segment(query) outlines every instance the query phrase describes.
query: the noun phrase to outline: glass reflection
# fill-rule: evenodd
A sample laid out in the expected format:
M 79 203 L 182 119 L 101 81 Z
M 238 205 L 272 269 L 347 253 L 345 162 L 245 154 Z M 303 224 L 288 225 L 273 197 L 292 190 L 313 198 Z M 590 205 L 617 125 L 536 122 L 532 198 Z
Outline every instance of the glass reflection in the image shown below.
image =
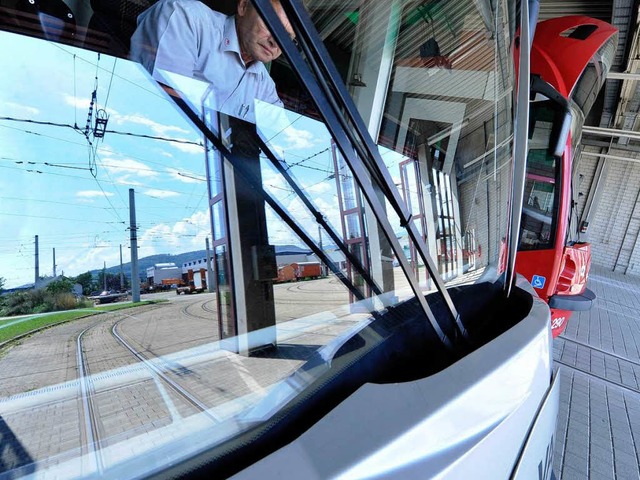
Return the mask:
M 127 245 L 126 204 L 121 201 L 123 187 L 138 189 L 140 256 L 195 253 L 179 265 L 193 272 L 177 286 L 199 288 L 205 279 L 215 291 L 191 296 L 185 293 L 134 315 L 104 314 L 111 326 L 117 322 L 147 361 L 134 358 L 116 344 L 107 328 L 96 333 L 91 348 L 107 345 L 86 375 L 94 389 L 98 419 L 114 429 L 105 431 L 96 465 L 81 465 L 89 444 L 79 438 L 55 451 L 34 448 L 33 461 L 59 463 L 74 472 L 116 464 L 123 459 L 122 449 L 138 454 L 169 446 L 168 439 L 187 439 L 183 455 L 225 440 L 269 418 L 328 369 L 335 353 L 386 310 L 414 297 L 408 276 L 416 279 L 423 294 L 437 292 L 434 282 L 397 214 L 376 188 L 396 238 L 386 238 L 362 191 L 350 166 L 317 114 L 313 103 L 280 55 L 266 59 L 254 52 L 253 72 L 262 76 L 262 83 L 229 92 L 229 70 L 218 66 L 184 71 L 159 62 L 144 66 L 82 50 L 20 38 L 22 56 L 3 60 L 11 76 L 0 80 L 5 107 L 54 123 L 86 120 L 93 87 L 99 103 L 126 136 L 110 130 L 100 142 L 78 127 L 51 139 L 50 124 L 28 132 L 3 119 L 1 138 L 12 173 L 3 184 L 5 196 L 23 199 L 19 222 L 8 214 L 1 216 L 7 232 L 20 241 L 2 254 L 0 275 L 11 279 L 11 286 L 26 282 L 34 262 L 25 246 L 37 232 L 41 239 L 61 233 L 78 243 L 58 244 L 58 264 L 70 275 L 118 264 L 116 246 Z M 317 0 L 312 7 L 313 17 L 368 127 L 380 144 L 379 151 L 439 272 L 445 280 L 467 282 L 492 277 L 506 223 L 510 154 L 512 73 L 507 49 L 506 11 L 494 11 L 496 29 L 471 5 L 440 1 L 437 5 L 374 1 L 357 8 Z M 77 374 L 57 376 L 34 370 L 19 372 L 25 383 L 2 382 L 0 413 L 21 443 L 36 445 L 43 429 L 35 424 L 56 409 L 64 411 L 63 432 L 79 432 Z M 382 331 L 366 331 L 367 349 L 382 342 L 403 324 L 399 320 Z M 246 72 L 238 32 L 229 41 L 234 61 Z M 130 397 L 144 398 L 134 422 L 122 406 Z M 192 399 L 172 391 L 158 375 L 158 371 L 185 387 Z M 65 206 L 56 205 L 23 192 L 51 191 Z M 227 33 L 235 20 L 215 14 L 220 32 Z M 82 170 L 82 178 L 56 176 L 66 167 Z M 260 42 L 269 40 L 261 22 L 258 31 L 245 33 Z M 2 33 L 6 52 L 15 45 L 15 37 Z M 240 2 L 238 16 L 254 15 L 246 2 Z M 210 237 L 210 266 L 203 251 L 206 237 Z M 100 210 L 82 210 L 98 197 Z M 63 392 L 59 401 L 50 397 L 53 386 Z M 61 330 L 53 329 L 44 335 L 46 344 Z M 407 258 L 412 270 L 404 272 L 399 263 Z M 398 241 L 401 251 L 392 253 L 391 242 Z M 135 40 L 131 55 L 142 48 Z M 261 61 L 271 61 L 269 73 Z M 202 74 L 212 69 L 215 78 Z

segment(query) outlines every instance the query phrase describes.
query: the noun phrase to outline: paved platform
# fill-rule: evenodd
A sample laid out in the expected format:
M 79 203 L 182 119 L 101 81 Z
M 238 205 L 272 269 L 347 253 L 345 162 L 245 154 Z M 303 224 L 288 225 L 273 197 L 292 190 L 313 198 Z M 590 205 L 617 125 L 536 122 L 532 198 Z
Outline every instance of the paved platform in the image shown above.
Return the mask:
M 560 411 L 557 424 L 554 463 L 554 470 L 559 480 L 640 479 L 640 278 L 622 275 L 594 265 L 591 270 L 588 287 L 597 294 L 597 302 L 591 310 L 574 314 L 562 335 L 554 340 L 554 354 L 555 368 L 560 370 L 561 382 Z

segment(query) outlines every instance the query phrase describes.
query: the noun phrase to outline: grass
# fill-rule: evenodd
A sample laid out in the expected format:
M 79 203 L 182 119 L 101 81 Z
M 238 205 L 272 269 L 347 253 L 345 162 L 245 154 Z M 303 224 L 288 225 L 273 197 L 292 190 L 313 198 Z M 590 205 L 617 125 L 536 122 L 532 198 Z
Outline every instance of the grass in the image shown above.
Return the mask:
M 77 311 L 69 311 L 49 314 L 28 319 L 19 322 L 3 328 L 0 322 L 0 344 L 10 341 L 22 335 L 27 334 L 36 330 L 67 322 L 88 316 L 146 305 L 165 302 L 168 300 L 152 300 L 135 303 L 131 303 L 99 306 L 92 310 L 85 309 Z

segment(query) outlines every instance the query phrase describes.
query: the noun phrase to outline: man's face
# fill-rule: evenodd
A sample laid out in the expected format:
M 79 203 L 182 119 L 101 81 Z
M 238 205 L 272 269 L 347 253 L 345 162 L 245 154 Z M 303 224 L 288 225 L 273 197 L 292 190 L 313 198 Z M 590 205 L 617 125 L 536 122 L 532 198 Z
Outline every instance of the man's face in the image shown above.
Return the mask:
M 279 57 L 282 52 L 263 21 L 249 0 L 240 0 L 238 4 L 238 9 L 236 19 L 236 26 L 243 60 L 247 63 L 254 61 L 259 61 L 264 63 L 272 61 Z M 273 2 L 272 4 L 277 14 L 285 28 L 292 38 L 295 36 L 292 28 L 279 2 Z

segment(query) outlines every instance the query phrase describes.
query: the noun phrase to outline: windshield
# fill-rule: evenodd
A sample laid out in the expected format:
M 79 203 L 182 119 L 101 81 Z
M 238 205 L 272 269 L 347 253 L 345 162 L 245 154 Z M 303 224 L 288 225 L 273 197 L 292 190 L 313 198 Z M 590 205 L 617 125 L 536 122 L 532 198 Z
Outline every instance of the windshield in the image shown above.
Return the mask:
M 554 137 L 562 118 L 560 106 L 550 100 L 532 101 L 530 109 L 529 138 L 529 150 L 527 158 L 526 178 L 519 250 L 538 250 L 554 248 L 555 242 L 555 235 L 558 219 L 558 210 L 560 186 L 560 169 L 561 161 L 552 154 Z
M 273 44 L 267 24 L 246 0 L 232 6 L 237 19 L 252 16 L 246 24 L 197 2 L 162 1 L 205 16 L 228 65 L 197 57 L 190 73 L 160 45 L 151 64 L 144 55 L 150 40 L 131 17 L 115 29 L 107 11 L 84 12 L 59 43 L 49 42 L 52 22 L 41 32 L 16 20 L 0 36 L 4 74 L 0 79 L 1 188 L 0 307 L 0 433 L 5 451 L 0 472 L 12 477 L 45 471 L 66 478 L 106 474 L 125 478 L 148 474 L 213 448 L 215 458 L 224 459 L 264 441 L 283 424 L 297 432 L 313 421 L 320 392 L 337 372 L 346 372 L 381 344 L 390 349 L 369 369 L 376 374 L 344 385 L 331 399 L 334 404 L 365 382 L 396 382 L 435 374 L 469 350 L 457 288 L 464 284 L 495 282 L 506 229 L 511 177 L 513 70 L 509 48 L 513 21 L 504 5 L 494 12 L 488 3 L 346 2 L 309 1 L 307 11 L 348 97 L 342 105 L 337 87 L 323 87 L 322 72 L 311 67 L 315 49 L 275 10 L 289 44 Z M 189 45 L 185 30 L 169 30 L 174 45 Z M 294 426 L 285 423 L 298 409 L 306 414 Z M 146 12 L 158 24 L 167 20 L 158 9 Z M 353 121 L 349 104 L 361 119 Z

